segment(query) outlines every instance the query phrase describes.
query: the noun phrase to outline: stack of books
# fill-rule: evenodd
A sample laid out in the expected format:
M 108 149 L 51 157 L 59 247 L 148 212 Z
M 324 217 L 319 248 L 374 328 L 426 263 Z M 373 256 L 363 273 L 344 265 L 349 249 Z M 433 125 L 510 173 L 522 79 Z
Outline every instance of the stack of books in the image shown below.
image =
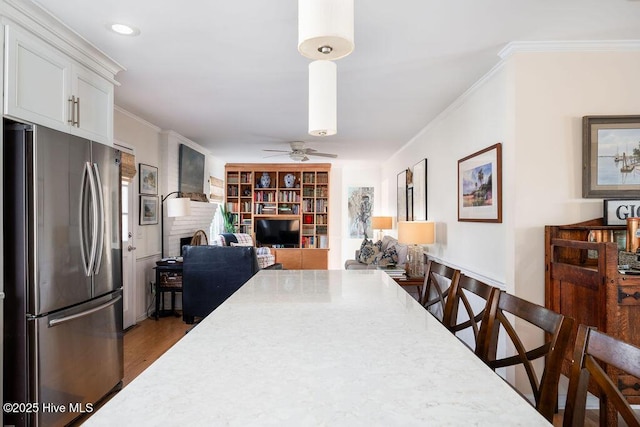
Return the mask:
M 404 269 L 398 268 L 394 265 L 392 266 L 379 266 L 378 268 L 386 273 L 391 277 L 395 279 L 398 278 L 404 278 L 406 277 L 406 273 Z

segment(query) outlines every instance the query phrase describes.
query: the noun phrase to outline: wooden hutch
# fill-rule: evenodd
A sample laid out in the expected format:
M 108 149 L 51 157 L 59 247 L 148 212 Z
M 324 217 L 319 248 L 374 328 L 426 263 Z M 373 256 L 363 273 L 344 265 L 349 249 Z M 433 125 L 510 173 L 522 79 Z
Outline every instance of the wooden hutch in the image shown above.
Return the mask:
M 227 211 L 232 213 L 234 225 L 237 232 L 251 234 L 255 238 L 255 222 L 259 219 L 298 219 L 300 223 L 300 239 L 296 248 L 272 248 L 271 252 L 275 254 L 277 263 L 282 263 L 285 269 L 328 269 L 329 231 L 329 175 L 331 164 L 327 163 L 303 164 L 292 163 L 284 164 L 247 164 L 229 164 L 225 165 L 226 185 L 225 203 Z M 269 185 L 263 186 L 266 181 Z
M 576 330 L 579 323 L 596 327 L 601 331 L 640 347 L 640 275 L 627 274 L 619 268 L 619 254 L 637 261 L 635 255 L 620 250 L 617 242 L 622 238 L 626 239 L 626 226 L 605 226 L 602 218 L 571 225 L 545 227 L 545 301 L 546 307 L 576 320 Z M 623 394 L 627 397 L 631 404 L 640 404 L 640 379 L 625 375 L 620 375 L 611 368 L 607 370 Z M 572 357 L 573 341 L 563 363 L 563 374 L 568 375 Z

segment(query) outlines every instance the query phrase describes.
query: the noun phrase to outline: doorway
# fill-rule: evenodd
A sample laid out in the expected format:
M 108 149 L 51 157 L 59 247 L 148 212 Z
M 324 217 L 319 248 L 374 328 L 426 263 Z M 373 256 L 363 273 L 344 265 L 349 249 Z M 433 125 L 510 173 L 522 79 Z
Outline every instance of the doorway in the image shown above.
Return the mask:
M 135 294 L 134 290 L 135 276 L 135 262 L 134 230 L 134 189 L 133 180 L 124 177 L 121 182 L 122 232 L 122 256 L 123 298 L 123 328 L 126 329 L 136 323 L 135 306 Z

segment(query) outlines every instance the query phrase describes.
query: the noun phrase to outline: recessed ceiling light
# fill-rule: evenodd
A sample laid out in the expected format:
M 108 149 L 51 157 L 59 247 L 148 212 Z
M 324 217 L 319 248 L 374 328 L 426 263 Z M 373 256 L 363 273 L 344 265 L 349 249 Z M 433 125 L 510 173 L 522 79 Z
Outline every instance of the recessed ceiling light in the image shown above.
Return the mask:
M 132 36 L 136 36 L 140 34 L 140 30 L 137 28 L 126 24 L 118 23 L 115 23 L 108 25 L 108 28 L 117 33 L 123 35 Z

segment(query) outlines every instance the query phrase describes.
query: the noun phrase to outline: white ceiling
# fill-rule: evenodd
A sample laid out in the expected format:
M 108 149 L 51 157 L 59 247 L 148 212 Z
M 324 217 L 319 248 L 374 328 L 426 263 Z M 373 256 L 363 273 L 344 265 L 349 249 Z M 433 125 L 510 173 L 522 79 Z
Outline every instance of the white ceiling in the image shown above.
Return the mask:
M 355 52 L 338 61 L 338 135 L 322 138 L 307 135 L 308 60 L 297 52 L 297 0 L 250 0 L 234 1 L 212 0 L 36 0 L 41 5 L 126 68 L 116 78 L 122 85 L 116 89 L 116 104 L 163 129 L 173 130 L 205 147 L 227 162 L 289 162 L 286 156 L 266 158 L 262 149 L 288 149 L 288 141 L 303 140 L 318 151 L 338 154 L 341 160 L 379 161 L 388 158 L 499 61 L 498 52 L 510 41 L 599 40 L 640 40 L 640 0 L 355 0 Z M 136 37 L 124 37 L 106 30 L 107 23 L 120 22 L 136 25 L 142 33 Z M 310 159 L 325 162 L 327 158 Z

